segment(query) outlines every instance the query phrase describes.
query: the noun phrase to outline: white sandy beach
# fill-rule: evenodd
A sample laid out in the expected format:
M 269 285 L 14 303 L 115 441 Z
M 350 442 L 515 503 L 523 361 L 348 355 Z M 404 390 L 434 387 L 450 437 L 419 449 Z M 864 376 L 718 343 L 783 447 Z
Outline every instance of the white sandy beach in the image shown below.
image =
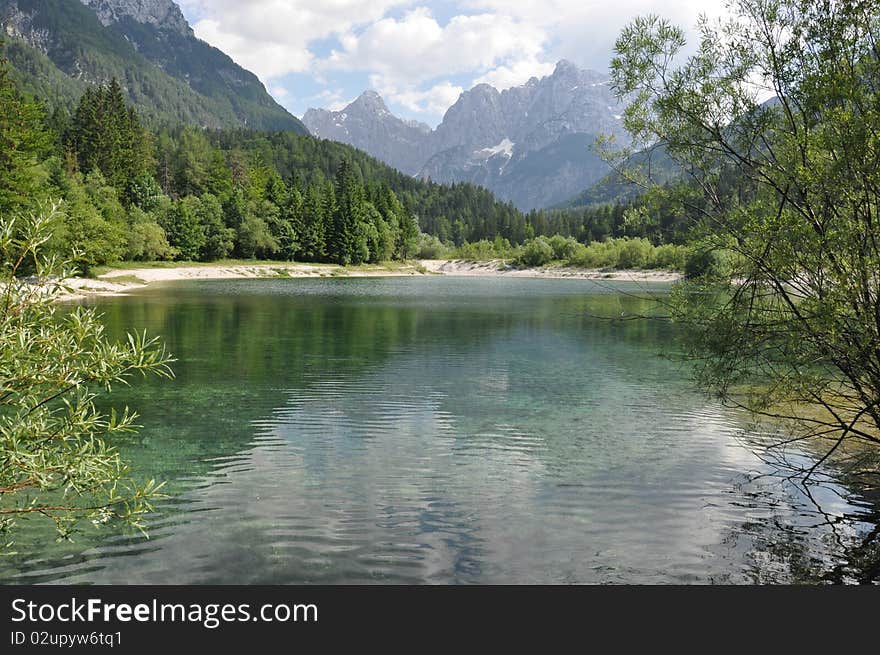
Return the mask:
M 202 265 L 114 269 L 95 278 L 72 278 L 66 283 L 74 292 L 64 299 L 93 295 L 121 295 L 158 282 L 201 279 L 351 277 L 379 277 L 425 275 L 516 277 L 531 278 L 603 280 L 619 280 L 643 282 L 671 283 L 681 279 L 680 273 L 663 270 L 631 270 L 577 269 L 561 267 L 546 267 L 519 269 L 509 267 L 501 260 L 478 262 L 459 260 L 422 260 L 412 264 L 392 267 L 374 266 L 344 267 L 328 264 L 271 263 L 261 264 Z
M 421 260 L 420 265 L 430 273 L 436 274 L 462 276 L 493 276 L 560 279 L 613 280 L 644 282 L 670 283 L 682 280 L 682 275 L 676 271 L 662 270 L 581 269 L 555 266 L 550 266 L 519 269 L 510 267 L 502 260 L 483 261 L 479 262 L 462 260 Z

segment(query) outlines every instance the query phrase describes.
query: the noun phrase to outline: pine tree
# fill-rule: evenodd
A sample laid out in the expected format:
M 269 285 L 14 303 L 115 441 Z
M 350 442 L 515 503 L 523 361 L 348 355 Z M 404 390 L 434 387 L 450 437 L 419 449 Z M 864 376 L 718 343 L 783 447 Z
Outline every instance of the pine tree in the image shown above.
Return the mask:
M 150 135 L 143 127 L 136 111 L 127 106 L 123 89 L 115 78 L 108 85 L 87 89 L 80 101 L 73 118 L 66 140 L 68 149 L 75 155 L 79 170 L 87 173 L 97 169 L 101 171 L 111 184 L 121 192 L 127 194 L 133 181 L 153 167 L 153 149 Z
M 34 172 L 39 156 L 49 144 L 50 139 L 42 124 L 43 113 L 40 107 L 23 96 L 10 77 L 5 60 L 0 58 L 0 214 L 4 215 L 18 211 L 33 202 L 38 190 L 37 182 Z
M 327 256 L 326 243 L 326 207 L 328 203 L 320 187 L 314 184 L 309 186 L 303 200 L 301 212 L 302 218 L 302 229 L 299 239 L 299 249 L 300 257 L 303 261 L 314 262 L 325 261 Z
M 289 189 L 282 200 L 280 219 L 280 228 L 278 237 L 279 245 L 279 254 L 284 260 L 293 261 L 298 257 L 301 249 L 301 240 L 304 229 L 303 212 L 303 198 L 295 187 Z
M 364 228 L 366 221 L 366 205 L 364 189 L 355 179 L 350 164 L 344 160 L 338 169 L 335 181 L 335 210 L 332 215 L 328 237 L 328 254 L 333 261 L 342 265 L 359 264 L 368 259 L 369 255 Z

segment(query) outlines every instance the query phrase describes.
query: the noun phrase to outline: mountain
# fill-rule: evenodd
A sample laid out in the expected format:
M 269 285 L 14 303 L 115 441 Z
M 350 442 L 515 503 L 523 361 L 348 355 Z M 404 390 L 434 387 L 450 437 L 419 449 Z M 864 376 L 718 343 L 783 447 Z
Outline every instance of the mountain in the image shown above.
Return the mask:
M 50 100 L 50 107 L 69 111 L 89 84 L 108 81 L 112 77 L 119 79 L 131 101 L 151 123 L 186 123 L 210 128 L 237 127 L 306 132 L 302 123 L 274 101 L 256 76 L 234 63 L 227 55 L 197 38 L 177 5 L 169 0 L 0 0 L 0 21 L 7 40 L 5 53 L 19 81 L 30 91 Z
M 468 182 L 481 185 L 523 210 L 552 206 L 567 200 L 607 174 L 609 168 L 591 148 L 599 134 L 613 134 L 624 143 L 628 136 L 619 121 L 619 106 L 606 77 L 563 60 L 558 63 L 552 75 L 539 79 L 533 78 L 524 85 L 500 91 L 487 84 L 481 84 L 462 94 L 434 131 L 416 129 L 390 114 L 377 94 L 372 94 L 373 102 L 363 104 L 353 120 L 350 106 L 341 112 L 308 111 L 304 118 L 305 124 L 315 135 L 355 145 L 407 173 L 438 182 Z
M 372 91 L 367 91 L 339 112 L 322 109 L 309 109 L 303 117 L 303 122 L 311 133 L 322 138 L 349 144 L 367 152 L 384 162 L 404 172 L 417 172 L 428 156 L 426 138 L 431 132 L 430 127 L 422 123 L 402 120 L 392 115 L 379 95 Z
M 170 0 L 79 0 L 85 5 L 91 8 L 97 15 L 101 23 L 106 26 L 112 25 L 130 19 L 137 23 L 145 25 L 151 25 L 157 29 L 174 31 L 179 34 L 193 36 L 192 31 L 179 7 Z
M 606 203 L 629 202 L 641 195 L 644 189 L 628 181 L 618 172 L 613 171 L 557 207 L 561 209 L 587 207 Z M 685 172 L 670 155 L 664 143 L 657 143 L 655 145 L 634 153 L 623 163 L 623 168 L 628 169 L 642 177 L 649 177 L 653 183 L 666 184 L 679 182 L 686 178 Z M 779 99 L 775 96 L 762 101 L 753 111 L 757 114 L 782 106 Z
M 573 197 L 558 205 L 559 209 L 588 207 L 602 204 L 631 202 L 644 192 L 643 188 L 629 181 L 617 171 L 612 171 Z M 653 147 L 633 153 L 621 166 L 641 176 L 649 176 L 656 183 L 666 184 L 681 178 L 682 172 L 671 158 L 663 145 L 659 144 Z

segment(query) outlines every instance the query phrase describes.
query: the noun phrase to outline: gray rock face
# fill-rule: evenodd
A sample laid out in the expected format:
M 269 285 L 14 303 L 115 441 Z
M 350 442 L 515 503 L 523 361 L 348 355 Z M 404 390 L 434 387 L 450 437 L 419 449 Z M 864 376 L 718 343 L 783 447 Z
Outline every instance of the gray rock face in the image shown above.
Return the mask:
M 447 110 L 442 122 L 433 132 L 423 129 L 404 133 L 401 127 L 404 123 L 390 115 L 379 97 L 371 93 L 371 101 L 360 104 L 369 119 L 359 112 L 350 111 L 360 99 L 341 112 L 310 110 L 303 119 L 312 134 L 351 144 L 408 173 L 439 182 L 471 182 L 488 188 L 501 198 L 512 202 L 524 210 L 550 206 L 567 200 L 606 174 L 609 169 L 590 148 L 599 134 L 612 134 L 624 144 L 628 138 L 618 115 L 623 113 L 604 75 L 579 68 L 564 59 L 558 63 L 553 74 L 541 79 L 533 78 L 524 85 L 501 91 L 483 83 L 461 94 L 457 102 Z
M 413 121 L 404 121 L 392 115 L 379 95 L 368 90 L 341 111 L 330 111 L 323 109 L 308 109 L 302 120 L 312 135 L 322 138 L 347 143 L 367 152 L 384 162 L 412 175 L 417 172 L 428 156 L 426 138 L 431 131 L 429 126 Z
M 495 88 L 487 84 L 481 84 L 461 94 L 457 102 L 448 109 L 442 122 L 431 136 L 432 152 L 437 153 L 463 146 L 477 146 L 492 147 L 507 137 L 514 136 L 508 128 L 510 123 L 508 107 L 502 103 L 503 97 Z
M 447 112 L 442 123 L 431 136 L 433 156 L 423 164 L 419 176 L 441 182 L 465 181 L 483 185 L 525 211 L 561 203 L 608 173 L 607 166 L 590 147 L 598 135 L 611 134 L 624 143 L 628 138 L 618 116 L 622 111 L 604 75 L 581 69 L 565 60 L 559 62 L 553 74 L 541 79 L 534 78 L 522 86 L 500 92 L 483 84 L 464 94 Z
M 3 32 L 9 37 L 21 39 L 36 49 L 45 54 L 52 42 L 52 34 L 50 30 L 35 24 L 34 16 L 23 11 L 13 2 L 0 3 L 0 17 L 3 23 Z
M 189 35 L 193 33 L 179 7 L 171 0 L 79 0 L 85 5 L 91 8 L 97 15 L 103 25 L 108 26 L 118 22 L 125 18 L 129 18 L 139 23 L 152 25 L 157 28 L 175 31 L 183 35 Z

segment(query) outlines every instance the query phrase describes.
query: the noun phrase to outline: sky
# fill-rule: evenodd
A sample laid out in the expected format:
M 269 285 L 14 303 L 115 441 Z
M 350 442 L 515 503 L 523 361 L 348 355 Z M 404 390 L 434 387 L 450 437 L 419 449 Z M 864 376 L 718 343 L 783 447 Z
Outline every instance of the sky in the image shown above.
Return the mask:
M 298 117 L 311 106 L 338 110 L 369 88 L 381 94 L 394 114 L 435 126 L 462 92 L 483 81 L 501 89 L 523 84 L 531 78 L 552 74 L 556 61 L 565 58 L 589 70 L 607 71 L 617 33 L 635 16 L 655 12 L 690 30 L 701 12 L 717 16 L 719 2 L 692 0 L 298 0 L 177 0 L 198 37 L 228 53 L 236 62 L 258 75 L 274 98 Z

